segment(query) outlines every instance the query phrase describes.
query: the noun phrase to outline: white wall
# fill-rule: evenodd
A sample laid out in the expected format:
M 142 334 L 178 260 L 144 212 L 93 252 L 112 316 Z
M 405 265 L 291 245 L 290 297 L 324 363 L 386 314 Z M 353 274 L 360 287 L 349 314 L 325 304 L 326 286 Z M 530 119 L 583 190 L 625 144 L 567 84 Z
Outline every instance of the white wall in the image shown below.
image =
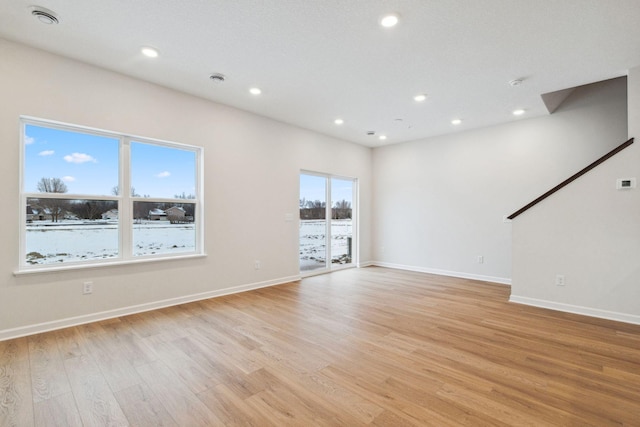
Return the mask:
M 374 149 L 373 255 L 377 264 L 509 283 L 511 278 L 511 223 L 503 223 L 503 217 L 512 213 L 627 139 L 626 84 L 624 78 L 578 88 L 552 116 L 515 120 L 508 124 Z M 484 256 L 484 264 L 476 262 L 479 255 Z
M 513 268 L 512 301 L 640 324 L 640 216 L 640 188 L 629 190 L 616 190 L 616 178 L 640 177 L 640 138 L 635 143 L 551 197 L 515 219 L 513 223 Z M 635 68 L 628 75 L 629 137 L 640 137 L 640 68 Z M 559 274 L 565 276 L 566 286 L 556 286 L 555 277 Z
M 371 150 L 154 85 L 0 39 L 0 141 L 3 154 L 0 158 L 0 177 L 4 204 L 0 251 L 0 339 L 63 325 L 189 299 L 195 295 L 204 296 L 295 279 L 298 275 L 298 223 L 283 220 L 287 212 L 297 217 L 299 176 L 300 169 L 317 171 L 358 178 L 360 185 L 360 262 L 370 261 Z M 19 276 L 12 275 L 18 265 L 19 213 L 17 207 L 19 199 L 19 119 L 20 114 L 204 147 L 206 258 Z M 81 296 L 82 281 L 94 281 L 94 294 Z M 253 270 L 253 261 L 260 259 L 263 267 L 260 271 Z M 203 91 L 210 88 L 203 81 Z

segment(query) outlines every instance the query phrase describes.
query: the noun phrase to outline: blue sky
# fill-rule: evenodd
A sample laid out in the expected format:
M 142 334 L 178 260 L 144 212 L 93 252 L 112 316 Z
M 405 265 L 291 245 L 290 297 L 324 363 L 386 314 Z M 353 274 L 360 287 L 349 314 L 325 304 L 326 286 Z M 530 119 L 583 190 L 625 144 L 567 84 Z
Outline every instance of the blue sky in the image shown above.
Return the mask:
M 168 147 L 136 142 L 131 142 L 132 184 L 137 194 L 142 196 L 147 195 L 151 197 L 166 197 L 170 198 L 183 193 L 188 194 L 195 194 L 196 170 L 196 152 Z
M 300 198 L 313 201 L 318 200 L 325 201 L 325 187 L 326 177 L 302 174 L 300 176 Z M 332 196 L 333 202 L 341 200 L 346 200 L 353 203 L 353 181 L 334 178 L 332 178 L 331 181 Z
M 26 192 L 37 192 L 37 183 L 42 178 L 60 178 L 66 183 L 69 194 L 112 195 L 112 189 L 118 184 L 119 140 L 115 138 L 49 128 L 26 124 L 25 129 L 25 149 L 24 188 Z M 131 142 L 132 184 L 138 194 L 153 197 L 171 198 L 183 192 L 187 194 L 195 194 L 195 166 L 196 154 L 192 151 L 161 146 Z

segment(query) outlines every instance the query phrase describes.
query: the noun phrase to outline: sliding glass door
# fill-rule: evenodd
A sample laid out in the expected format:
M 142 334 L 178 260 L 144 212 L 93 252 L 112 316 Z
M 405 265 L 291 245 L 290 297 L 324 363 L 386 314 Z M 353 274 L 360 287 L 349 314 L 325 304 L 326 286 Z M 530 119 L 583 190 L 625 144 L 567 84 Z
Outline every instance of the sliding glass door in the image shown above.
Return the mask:
M 302 274 L 326 271 L 354 264 L 355 258 L 355 226 L 354 205 L 356 190 L 356 181 L 350 178 L 336 177 L 317 173 L 303 172 L 300 176 L 300 227 L 299 244 L 300 270 Z

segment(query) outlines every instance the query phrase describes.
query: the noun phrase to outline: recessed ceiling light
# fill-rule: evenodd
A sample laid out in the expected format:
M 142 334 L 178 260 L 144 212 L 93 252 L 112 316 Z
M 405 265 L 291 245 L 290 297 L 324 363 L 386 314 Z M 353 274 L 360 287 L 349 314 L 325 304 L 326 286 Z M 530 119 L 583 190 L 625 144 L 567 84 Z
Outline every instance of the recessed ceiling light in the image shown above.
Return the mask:
M 159 56 L 159 52 L 157 49 L 150 47 L 142 47 L 141 50 L 142 54 L 150 58 L 155 58 Z
M 396 14 L 388 14 L 384 16 L 383 16 L 380 21 L 380 25 L 381 25 L 386 28 L 394 27 L 399 21 L 399 16 Z
M 462 120 L 460 119 L 453 119 L 452 121 L 451 119 L 451 124 L 456 125 L 458 125 L 462 123 Z
M 414 96 L 414 100 L 417 102 L 422 102 L 426 100 L 427 96 L 426 94 L 421 94 Z
M 379 138 L 381 140 L 386 140 L 387 138 L 388 137 L 384 135 L 380 135 Z
M 262 93 L 261 89 L 260 89 L 256 87 L 253 87 L 249 89 L 249 92 L 254 95 L 260 95 Z
M 518 110 L 514 110 L 512 114 L 518 116 L 522 115 L 526 112 L 525 111 L 524 109 L 516 109 Z
M 344 120 L 339 118 L 337 119 L 335 119 L 334 122 L 336 125 L 342 125 L 344 122 Z
M 59 21 L 56 15 L 53 11 L 43 8 L 39 6 L 31 6 L 31 14 L 35 17 L 42 23 L 49 25 L 54 24 L 58 24 Z

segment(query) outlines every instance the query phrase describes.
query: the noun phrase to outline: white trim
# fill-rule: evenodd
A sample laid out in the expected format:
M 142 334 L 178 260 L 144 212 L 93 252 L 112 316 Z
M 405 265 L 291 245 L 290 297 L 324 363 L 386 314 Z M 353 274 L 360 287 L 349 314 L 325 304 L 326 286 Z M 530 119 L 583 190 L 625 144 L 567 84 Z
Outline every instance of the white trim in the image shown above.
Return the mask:
M 640 325 L 640 316 L 636 315 L 586 307 L 532 298 L 511 295 L 509 301 L 515 303 L 542 308 L 565 312 L 593 317 L 616 321 L 627 323 Z
M 126 132 L 108 130 L 81 125 L 64 122 L 25 115 L 19 115 L 22 122 L 41 127 L 44 123 L 48 126 L 63 130 L 75 131 L 79 131 L 96 134 L 107 137 L 117 139 L 121 137 L 127 138 L 136 142 L 157 144 L 179 149 L 196 150 L 202 149 L 202 147 L 178 142 L 137 135 Z
M 300 278 L 305 278 L 319 275 L 328 274 L 340 271 L 360 267 L 353 263 L 340 265 L 331 269 L 327 269 L 323 268 L 324 269 L 306 270 L 300 272 Z
M 135 259 L 124 260 L 119 258 L 112 260 L 101 261 L 69 264 L 62 266 L 55 264 L 46 267 L 29 269 L 28 267 L 21 270 L 15 270 L 12 275 L 16 276 L 60 272 L 66 272 L 76 270 L 102 268 L 114 266 L 120 266 L 163 261 L 176 261 L 185 259 L 200 258 L 206 257 L 207 253 L 184 253 L 182 254 L 163 254 L 145 257 L 139 257 Z
M 481 281 L 497 283 L 507 285 L 511 285 L 511 279 L 499 277 L 489 276 L 458 272 L 436 269 L 421 267 L 390 263 L 378 261 L 374 261 L 368 264 L 371 265 L 395 269 L 434 274 L 444 276 L 448 276 Z
M 52 321 L 10 329 L 0 330 L 0 341 L 12 339 L 65 328 L 109 319 L 158 309 L 171 306 L 213 298 L 273 286 L 294 282 L 300 280 L 300 276 L 296 275 L 277 279 L 226 288 L 218 290 L 184 296 L 106 311 Z
M 118 205 L 119 213 L 118 218 L 119 256 L 121 260 L 133 259 L 133 211 L 134 213 L 131 189 L 131 140 L 125 137 L 120 137 L 119 152 L 119 162 L 118 166 L 119 170 L 118 193 Z M 126 186 L 122 184 L 130 183 Z

